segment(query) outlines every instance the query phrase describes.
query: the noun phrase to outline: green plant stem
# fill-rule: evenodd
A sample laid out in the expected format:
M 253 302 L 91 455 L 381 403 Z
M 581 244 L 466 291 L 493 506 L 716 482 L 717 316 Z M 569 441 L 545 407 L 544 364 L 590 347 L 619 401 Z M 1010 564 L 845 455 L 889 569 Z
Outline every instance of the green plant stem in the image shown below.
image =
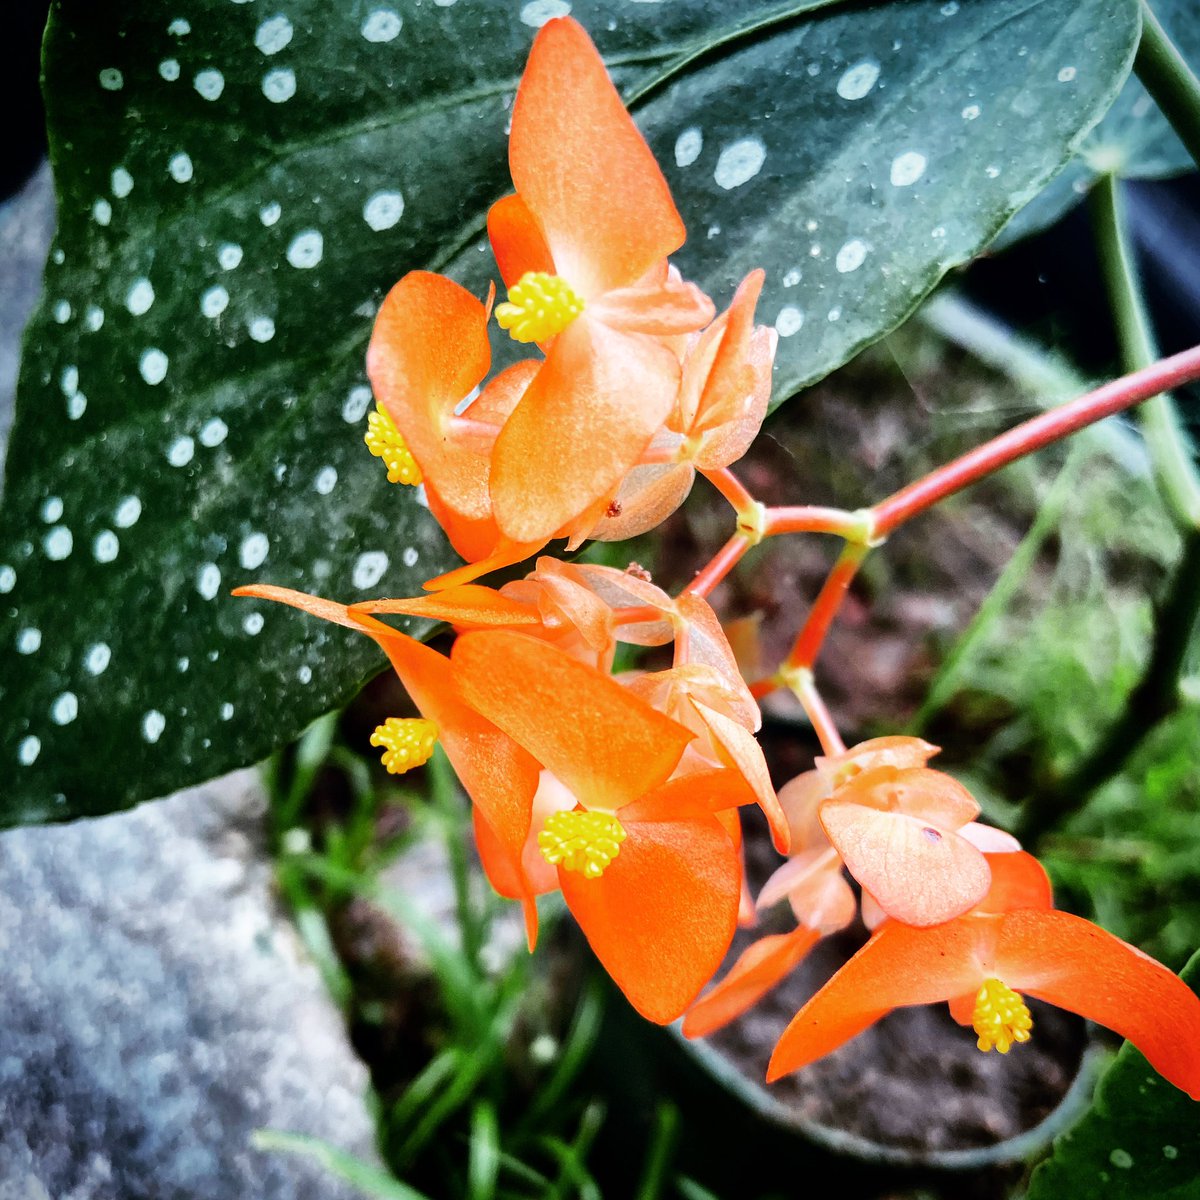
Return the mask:
M 1040 795 L 1025 811 L 1016 831 L 1019 838 L 1030 847 L 1080 807 L 1098 787 L 1116 774 L 1152 730 L 1179 706 L 1179 679 L 1195 627 L 1200 619 L 1200 528 L 1186 534 L 1183 551 L 1169 591 L 1157 615 L 1152 652 L 1144 674 L 1127 699 L 1122 715 L 1102 736 L 1095 748 L 1058 785 Z
M 1129 245 L 1117 177 L 1108 174 L 1092 190 L 1089 201 L 1100 261 L 1113 313 L 1124 371 L 1133 372 L 1151 365 L 1158 356 Z M 1145 402 L 1139 413 L 1141 425 L 1161 492 L 1177 524 L 1184 529 L 1200 528 L 1200 478 L 1193 463 L 1190 446 L 1171 398 L 1165 393 Z
M 1200 167 L 1200 81 L 1171 40 L 1146 0 L 1142 0 L 1142 34 L 1135 61 L 1135 71 L 1196 162 Z

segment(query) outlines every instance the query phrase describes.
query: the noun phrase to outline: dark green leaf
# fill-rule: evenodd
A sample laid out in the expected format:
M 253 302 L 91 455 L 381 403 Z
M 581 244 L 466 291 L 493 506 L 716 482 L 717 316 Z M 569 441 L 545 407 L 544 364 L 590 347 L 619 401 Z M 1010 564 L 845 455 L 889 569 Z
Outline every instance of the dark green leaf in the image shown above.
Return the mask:
M 228 596 L 228 588 L 257 578 L 350 600 L 411 592 L 452 560 L 425 510 L 387 483 L 359 442 L 368 396 L 361 364 L 373 313 L 388 286 L 408 268 L 448 269 L 480 290 L 494 271 L 478 243 L 487 206 L 508 189 L 504 122 L 535 25 L 567 4 L 287 0 L 279 6 L 217 0 L 112 5 L 56 0 L 46 46 L 46 86 L 61 226 L 26 347 L 0 530 L 0 580 L 9 619 L 0 649 L 0 761 L 10 766 L 0 823 L 105 812 L 260 757 L 348 695 L 381 661 L 369 642 L 319 622 Z M 1135 0 L 910 0 L 873 6 L 578 0 L 573 11 L 592 31 L 668 173 L 692 235 L 679 264 L 727 303 L 736 279 L 761 262 L 771 271 L 761 314 L 781 331 L 777 399 L 827 372 L 900 321 L 948 269 L 972 256 L 1061 164 L 1106 107 L 1129 66 L 1136 29 Z
M 1192 158 L 1136 75 L 1130 77 L 1106 116 L 1086 138 L 1079 152 L 1056 178 L 1007 225 L 996 244 L 1000 248 L 1051 225 L 1082 201 L 1100 176 L 1114 173 L 1126 179 L 1167 177 L 1195 168 Z M 1194 69 L 1200 69 L 1200 22 L 1194 0 L 1154 0 L 1153 8 L 1174 43 Z
M 1100 1081 L 1092 1108 L 1079 1124 L 1057 1140 L 1051 1157 L 1034 1172 L 1027 1200 L 1193 1200 L 1200 1195 L 1200 1106 L 1180 1090 L 1162 1079 L 1132 1045 L 1127 1043 Z M 1195 991 L 1200 983 L 1200 953 L 1196 954 L 1181 974 Z

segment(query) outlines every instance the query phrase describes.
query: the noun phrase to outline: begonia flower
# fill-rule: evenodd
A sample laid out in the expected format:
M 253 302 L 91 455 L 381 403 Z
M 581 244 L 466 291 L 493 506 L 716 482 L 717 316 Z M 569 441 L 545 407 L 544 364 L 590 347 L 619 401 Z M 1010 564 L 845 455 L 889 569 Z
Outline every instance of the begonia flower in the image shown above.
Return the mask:
M 800 1009 L 776 1045 L 768 1070 L 769 1083 L 814 1061 L 868 1028 L 893 1008 L 947 1001 L 956 1022 L 974 1027 L 980 1049 L 1004 1053 L 1032 1036 L 1032 1018 L 1022 996 L 1040 999 L 1104 1025 L 1131 1041 L 1163 1077 L 1195 1099 L 1200 1099 L 1200 999 L 1183 981 L 1147 955 L 1086 920 L 1054 909 L 1045 872 L 1031 855 L 1015 852 L 991 857 L 992 887 L 982 902 L 966 914 L 938 926 L 916 928 L 891 919 Z
M 740 865 L 734 842 L 717 813 L 753 800 L 739 773 L 720 769 L 672 778 L 692 734 L 642 701 L 613 679 L 541 640 L 501 629 L 462 634 L 451 653 L 457 682 L 464 699 L 529 753 L 543 768 L 538 821 L 531 829 L 528 815 L 517 816 L 512 830 L 495 830 L 507 839 L 528 830 L 542 858 L 556 869 L 558 887 L 600 961 L 633 1005 L 646 1018 L 664 1024 L 679 1016 L 714 972 L 731 941 L 738 913 Z
M 530 809 L 539 783 L 540 767 L 526 751 L 463 700 L 453 678 L 452 665 L 447 657 L 364 613 L 326 599 L 272 585 L 253 585 L 236 589 L 233 594 L 280 602 L 369 636 L 385 651 L 402 684 L 422 715 L 422 723 L 432 726 L 473 805 L 475 824 L 489 844 L 492 871 L 505 886 L 496 890 L 523 903 L 528 942 L 532 950 L 537 938 L 537 911 L 533 892 L 521 868 Z M 393 718 L 378 727 L 371 741 L 384 749 L 384 765 L 410 767 L 424 760 L 411 752 L 420 747 L 427 759 L 432 749 L 428 730 Z M 389 765 L 388 758 L 407 749 L 409 756 Z
M 680 362 L 662 338 L 703 328 L 716 311 L 708 297 L 670 271 L 666 259 L 683 244 L 686 232 L 656 161 L 623 104 L 594 46 L 579 23 L 565 17 L 547 22 L 536 37 L 514 102 L 508 158 L 516 194 L 496 202 L 489 215 L 488 230 L 509 298 L 495 310 L 498 322 L 519 340 L 544 344 L 548 358 L 508 419 L 495 445 L 490 478 L 494 512 L 500 530 L 516 543 L 548 538 L 601 500 L 608 501 L 673 410 L 681 380 Z

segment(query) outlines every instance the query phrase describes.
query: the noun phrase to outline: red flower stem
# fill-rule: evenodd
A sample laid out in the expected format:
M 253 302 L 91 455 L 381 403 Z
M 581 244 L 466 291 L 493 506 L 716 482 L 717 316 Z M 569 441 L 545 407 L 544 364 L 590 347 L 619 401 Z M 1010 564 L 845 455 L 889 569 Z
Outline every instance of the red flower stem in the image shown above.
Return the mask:
M 841 509 L 817 506 L 767 507 L 765 514 L 764 536 L 809 532 L 837 534 L 851 540 L 862 540 L 869 536 L 864 519 L 864 514 Z
M 755 700 L 761 700 L 783 684 L 776 675 L 749 684 L 749 692 Z
M 1122 377 L 1053 410 L 1035 417 L 916 481 L 875 505 L 872 511 L 874 519 L 872 531 L 876 539 L 883 538 L 901 524 L 950 495 L 1018 459 L 1106 417 L 1130 407 L 1160 393 L 1200 377 L 1200 345 Z
M 752 545 L 752 540 L 740 532 L 734 534 L 682 592 L 707 598 L 716 587 L 732 569 Z
M 803 707 L 821 744 L 823 752 L 828 756 L 843 753 L 846 747 L 828 708 L 816 687 L 811 671 L 801 671 L 792 680 L 792 689 Z
M 845 598 L 849 587 L 869 549 L 865 544 L 847 543 L 830 571 L 779 674 L 800 670 L 810 670 L 819 654 L 830 627 Z
M 708 471 L 702 470 L 701 474 L 715 487 L 734 509 L 740 515 L 755 505 L 755 499 L 741 482 L 732 473 L 727 467 Z

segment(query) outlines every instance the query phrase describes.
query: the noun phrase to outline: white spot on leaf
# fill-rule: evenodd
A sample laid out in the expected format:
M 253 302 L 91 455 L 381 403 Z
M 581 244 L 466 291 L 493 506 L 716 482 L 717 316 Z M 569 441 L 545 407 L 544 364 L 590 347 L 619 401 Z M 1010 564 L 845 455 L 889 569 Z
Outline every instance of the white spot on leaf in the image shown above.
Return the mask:
M 682 131 L 676 141 L 674 149 L 675 160 L 678 167 L 683 167 L 689 166 L 697 160 L 702 150 L 703 144 L 703 135 L 701 129 L 693 126 Z
M 110 67 L 101 70 L 98 77 L 100 85 L 104 90 L 113 91 L 120 90 L 124 85 L 124 78 L 122 73 L 119 69 Z
M 326 466 L 319 471 L 314 482 L 314 489 L 321 495 L 329 495 L 337 484 L 338 472 L 333 466 Z
M 864 59 L 846 70 L 840 78 L 836 86 L 837 93 L 841 98 L 852 101 L 862 99 L 871 91 L 878 79 L 880 72 L 879 63 L 872 59 Z
M 128 310 L 134 317 L 143 315 L 150 309 L 154 302 L 155 294 L 153 287 L 148 279 L 139 278 L 134 283 L 127 294 L 125 303 Z
M 18 760 L 23 766 L 31 766 L 39 756 L 41 745 L 40 738 L 30 735 L 23 739 L 19 745 L 17 754 Z
M 194 168 L 190 156 L 185 152 L 177 152 L 168 162 L 168 172 L 177 183 L 187 183 L 193 178 Z
M 360 555 L 353 566 L 352 581 L 355 588 L 366 589 L 375 586 L 382 577 L 388 566 L 389 562 L 388 555 L 381 551 L 369 551 Z
M 134 179 L 127 169 L 119 166 L 112 171 L 110 180 L 112 193 L 117 199 L 122 199 L 128 196 L 134 187 Z
M 163 714 L 157 710 L 150 710 L 144 715 L 142 723 L 142 735 L 145 741 L 151 744 L 157 743 L 165 728 L 166 720 Z
M 142 353 L 139 360 L 139 371 L 144 381 L 152 386 L 161 383 L 166 376 L 169 365 L 168 356 L 158 348 L 149 348 Z
M 855 238 L 849 241 L 840 248 L 835 258 L 835 268 L 840 273 L 849 273 L 858 269 L 863 263 L 870 248 L 863 240 Z
M 177 80 L 180 76 L 181 70 L 180 63 L 175 58 L 169 58 L 161 61 L 158 68 L 160 76 L 166 81 L 173 82 Z
M 130 528 L 139 520 L 142 510 L 142 506 L 139 496 L 131 495 L 123 498 L 119 503 L 114 514 L 114 522 L 118 528 Z
M 364 206 L 363 217 L 366 223 L 373 231 L 380 232 L 394 227 L 402 217 L 404 210 L 404 200 L 400 191 L 380 191 L 371 196 Z
M 354 424 L 360 421 L 367 411 L 371 403 L 372 397 L 371 389 L 365 385 L 357 385 L 350 390 L 342 409 L 342 417 L 347 423 Z
M 43 540 L 43 548 L 47 558 L 53 561 L 63 561 L 71 554 L 73 547 L 73 536 L 70 530 L 64 526 L 56 526 L 47 533 Z
M 51 707 L 50 714 L 52 719 L 57 725 L 64 726 L 75 720 L 78 714 L 78 698 L 73 692 L 65 691 L 58 696 Z
M 168 449 L 166 457 L 169 464 L 177 468 L 185 466 L 193 460 L 195 449 L 194 441 L 190 436 L 182 435 L 173 442 Z
M 373 43 L 384 43 L 392 41 L 398 36 L 402 27 L 402 18 L 391 9 L 380 8 L 372 11 L 363 22 L 360 32 L 366 41 Z
M 262 83 L 262 91 L 265 97 L 272 103 L 284 103 L 294 96 L 297 88 L 295 73 L 291 68 L 278 68 L 267 73 L 264 77 Z
M 277 15 L 262 22 L 255 33 L 255 45 L 264 55 L 271 56 L 283 49 L 292 41 L 294 31 L 292 23 L 285 15 Z
M 93 556 L 98 563 L 105 564 L 115 560 L 119 552 L 119 540 L 116 534 L 109 530 L 101 530 L 93 540 Z
M 204 563 L 196 574 L 196 589 L 203 599 L 208 600 L 214 599 L 219 590 L 221 582 L 221 572 L 215 563 Z
M 39 629 L 32 627 L 26 627 L 19 631 L 16 640 L 16 650 L 23 655 L 30 655 L 35 653 L 40 649 L 42 641 L 42 635 Z
M 759 173 L 765 160 L 766 151 L 762 142 L 757 138 L 745 138 L 732 143 L 721 151 L 714 172 L 714 180 L 722 189 L 730 190 L 743 185 Z
M 248 325 L 248 331 L 251 338 L 260 344 L 268 342 L 275 336 L 275 324 L 272 318 L 265 316 L 260 316 L 252 319 Z
M 323 256 L 323 236 L 318 230 L 306 230 L 296 235 L 289 245 L 286 254 L 288 262 L 296 269 L 312 269 L 319 264 Z
M 218 99 L 224 90 L 225 82 L 223 74 L 219 70 L 208 68 L 197 73 L 193 81 L 194 88 L 203 98 L 209 101 L 214 101 Z
M 891 164 L 890 179 L 893 186 L 903 187 L 912 185 L 922 176 L 926 168 L 927 162 L 926 158 L 922 153 L 915 151 L 907 151 L 897 156 Z
M 223 286 L 217 285 L 210 288 L 203 293 L 200 306 L 202 314 L 209 319 L 215 319 L 223 313 L 229 304 L 229 294 Z
M 93 676 L 98 676 L 106 670 L 111 660 L 111 649 L 106 643 L 98 642 L 89 647 L 84 660 L 85 669 Z
M 527 26 L 534 28 L 539 28 L 551 19 L 568 15 L 571 10 L 571 5 L 565 0 L 528 0 L 520 10 L 520 21 Z
M 217 416 L 207 421 L 198 434 L 198 439 L 205 448 L 213 448 L 221 444 L 225 439 L 228 433 L 228 427 L 224 421 Z
M 247 570 L 253 570 L 260 566 L 267 556 L 269 552 L 270 545 L 268 536 L 260 532 L 253 532 L 243 539 L 239 551 L 239 559 L 243 568 Z

